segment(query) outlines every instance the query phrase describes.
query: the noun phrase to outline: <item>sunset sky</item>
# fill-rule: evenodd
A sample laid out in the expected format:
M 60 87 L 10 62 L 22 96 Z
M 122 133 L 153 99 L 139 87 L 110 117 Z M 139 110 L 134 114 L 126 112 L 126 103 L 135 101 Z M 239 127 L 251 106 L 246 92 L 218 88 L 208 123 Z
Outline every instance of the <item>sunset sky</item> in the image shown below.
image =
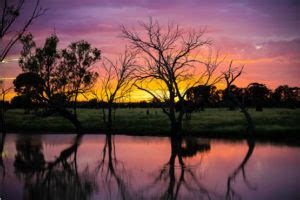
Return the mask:
M 120 24 L 130 27 L 136 27 L 138 21 L 145 21 L 152 17 L 161 23 L 174 22 L 184 27 L 206 28 L 205 37 L 212 40 L 214 48 L 219 50 L 224 55 L 240 64 L 245 64 L 245 72 L 240 79 L 237 85 L 244 86 L 251 82 L 261 82 L 274 89 L 278 85 L 287 84 L 293 86 L 300 86 L 300 0 L 235 0 L 225 1 L 215 0 L 209 1 L 189 0 L 89 0 L 41 0 L 42 7 L 48 9 L 46 13 L 37 20 L 30 28 L 39 46 L 43 43 L 46 37 L 55 32 L 60 39 L 60 47 L 66 47 L 70 42 L 84 39 L 101 50 L 104 56 L 111 56 L 116 54 L 123 48 L 126 43 L 120 36 Z M 21 47 L 19 43 L 11 52 L 5 63 L 0 63 L 0 79 L 12 80 L 20 72 L 17 61 Z M 22 20 L 31 12 L 35 0 L 27 2 L 18 24 L 22 24 Z

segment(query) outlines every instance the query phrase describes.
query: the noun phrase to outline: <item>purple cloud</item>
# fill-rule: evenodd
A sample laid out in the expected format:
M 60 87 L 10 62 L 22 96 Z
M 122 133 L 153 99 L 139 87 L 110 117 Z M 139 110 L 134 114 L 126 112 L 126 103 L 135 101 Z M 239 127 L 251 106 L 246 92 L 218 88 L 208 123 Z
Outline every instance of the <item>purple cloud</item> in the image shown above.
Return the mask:
M 220 49 L 225 54 L 231 55 L 233 59 L 255 60 L 258 62 L 249 64 L 248 71 L 244 79 L 250 80 L 256 77 L 263 81 L 275 79 L 281 82 L 288 81 L 300 85 L 295 74 L 299 74 L 300 34 L 300 2 L 295 0 L 231 0 L 227 1 L 215 0 L 210 1 L 188 0 L 93 0 L 86 1 L 77 0 L 41 0 L 41 5 L 49 10 L 31 26 L 30 30 L 36 38 L 38 45 L 42 45 L 46 37 L 55 32 L 59 35 L 61 48 L 67 46 L 70 42 L 85 39 L 102 50 L 103 54 L 115 54 L 127 43 L 117 36 L 120 34 L 119 26 L 123 24 L 130 27 L 136 26 L 138 20 L 146 21 L 150 15 L 162 23 L 172 21 L 186 27 L 206 27 L 206 37 L 213 39 L 215 48 Z M 32 5 L 35 1 L 27 1 L 18 25 L 23 23 L 25 18 L 30 14 Z M 17 54 L 20 50 L 20 45 L 11 51 L 11 54 Z M 276 69 L 276 73 L 269 74 L 269 65 Z M 16 63 L 11 66 L 11 71 L 18 72 Z M 0 66 L 0 74 L 9 69 Z M 266 64 L 263 59 L 271 61 Z

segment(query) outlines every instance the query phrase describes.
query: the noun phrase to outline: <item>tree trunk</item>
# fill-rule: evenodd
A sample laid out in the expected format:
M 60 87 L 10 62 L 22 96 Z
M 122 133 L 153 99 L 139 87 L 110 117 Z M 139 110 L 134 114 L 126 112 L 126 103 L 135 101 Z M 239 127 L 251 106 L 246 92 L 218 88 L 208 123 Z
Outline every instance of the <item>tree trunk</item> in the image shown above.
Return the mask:
M 77 92 L 74 99 L 73 110 L 75 118 L 77 118 L 77 100 L 78 94 Z
M 255 128 L 252 118 L 247 110 L 243 105 L 241 108 L 241 111 L 244 115 L 246 119 L 247 123 L 247 131 L 252 134 L 255 132 Z
M 256 106 L 256 111 L 261 112 L 263 111 L 263 109 L 261 105 L 259 104 L 257 105 Z
M 102 110 L 103 117 L 101 118 L 103 118 L 103 122 L 106 123 L 106 116 L 105 107 L 103 107 Z
M 256 97 L 255 102 L 256 111 L 260 112 L 263 111 L 263 100 L 259 98 L 257 98 Z
M 174 121 L 176 122 L 171 122 L 171 131 L 173 135 L 176 134 L 174 135 L 179 135 L 180 131 L 182 130 L 182 126 L 181 122 L 180 122 Z
M 204 111 L 204 103 L 202 101 L 200 105 L 201 111 Z
M 247 123 L 247 129 L 248 133 L 249 133 L 253 134 L 255 131 L 255 126 L 253 122 L 252 118 L 245 106 L 244 101 L 242 101 L 242 103 L 233 95 L 228 91 L 227 90 L 227 94 L 228 98 L 227 101 L 230 102 L 231 100 L 232 104 L 234 104 L 238 105 L 240 108 L 242 113 L 243 113 Z
M 179 116 L 177 118 L 177 125 L 178 131 L 181 131 L 182 129 L 182 125 L 183 117 L 185 113 L 181 111 L 179 114 Z
M 176 120 L 176 116 L 175 115 L 173 120 L 171 120 L 171 129 L 172 135 L 177 136 L 179 136 L 181 131 L 182 131 L 182 120 L 184 113 L 181 112 Z
M 108 113 L 107 128 L 110 129 L 111 129 L 112 125 L 112 105 L 110 105 L 112 104 L 108 105 Z
M 176 116 L 175 105 L 175 99 L 174 94 L 170 93 L 170 107 L 169 105 L 170 112 L 169 116 L 171 123 L 171 130 L 172 134 L 176 134 L 175 135 L 179 134 L 179 133 L 182 129 L 182 117 L 178 120 Z M 180 116 L 183 111 L 182 110 L 178 112 L 180 112 Z
M 235 107 L 232 103 L 230 104 L 229 105 L 229 111 L 235 111 Z
M 80 132 L 82 130 L 82 126 L 79 120 L 70 112 L 67 109 L 63 108 L 56 108 L 56 109 L 61 116 L 67 119 L 75 126 L 77 131 Z
M 174 115 L 170 116 L 171 126 L 171 130 L 172 134 L 179 135 L 180 131 L 181 133 L 182 127 L 182 116 L 180 119 L 180 116 L 177 120 L 176 118 L 176 114 L 174 111 Z

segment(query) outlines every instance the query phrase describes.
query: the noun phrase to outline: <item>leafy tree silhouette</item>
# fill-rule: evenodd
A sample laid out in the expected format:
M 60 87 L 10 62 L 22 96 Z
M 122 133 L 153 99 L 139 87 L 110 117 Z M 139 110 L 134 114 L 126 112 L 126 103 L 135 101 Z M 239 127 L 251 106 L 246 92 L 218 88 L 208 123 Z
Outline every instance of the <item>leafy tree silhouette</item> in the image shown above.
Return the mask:
M 268 98 L 270 94 L 270 90 L 263 84 L 257 83 L 250 83 L 248 86 L 249 95 L 251 98 L 256 107 L 256 111 L 263 111 L 263 102 Z
M 16 91 L 22 94 L 31 94 L 30 98 L 34 99 L 42 104 L 46 104 L 47 108 L 45 115 L 46 116 L 57 112 L 74 124 L 77 130 L 81 130 L 81 124 L 78 120 L 76 113 L 76 105 L 78 94 L 86 92 L 96 80 L 98 73 L 90 71 L 90 66 L 100 58 L 100 51 L 97 49 L 92 49 L 90 45 L 85 41 L 75 42 L 70 45 L 70 50 L 65 49 L 60 52 L 57 47 L 59 41 L 57 36 L 53 35 L 46 39 L 44 46 L 37 49 L 31 33 L 21 38 L 23 44 L 23 49 L 21 53 L 21 57 L 19 63 L 24 73 L 19 75 L 15 81 Z M 66 104 L 71 101 L 72 98 L 75 98 L 74 114 L 66 109 Z M 29 72 L 31 76 L 27 76 Z M 17 83 L 23 83 L 20 85 Z M 29 93 L 29 91 L 35 91 Z
M 277 87 L 272 95 L 273 98 L 277 105 L 286 106 L 290 107 L 291 108 L 295 108 L 300 100 L 300 89 L 297 87 L 290 87 L 287 85 L 282 85 Z
M 37 99 L 39 95 L 42 95 L 44 82 L 42 78 L 37 74 L 32 72 L 26 72 L 28 73 L 23 73 L 17 76 L 13 83 L 14 83 L 15 88 L 15 92 L 22 97 L 22 101 L 24 104 L 25 109 L 25 113 L 29 113 L 31 108 L 33 107 L 33 102 Z
M 91 71 L 92 65 L 100 59 L 100 51 L 96 48 L 92 48 L 90 44 L 84 40 L 80 41 L 71 43 L 67 49 L 63 49 L 61 55 L 63 60 L 58 69 L 57 76 L 64 76 L 64 79 L 59 79 L 61 85 L 67 85 L 69 91 L 72 91 L 73 94 L 74 104 L 73 108 L 75 117 L 77 117 L 77 103 L 79 94 L 83 94 L 87 91 L 90 90 L 98 77 L 98 73 Z

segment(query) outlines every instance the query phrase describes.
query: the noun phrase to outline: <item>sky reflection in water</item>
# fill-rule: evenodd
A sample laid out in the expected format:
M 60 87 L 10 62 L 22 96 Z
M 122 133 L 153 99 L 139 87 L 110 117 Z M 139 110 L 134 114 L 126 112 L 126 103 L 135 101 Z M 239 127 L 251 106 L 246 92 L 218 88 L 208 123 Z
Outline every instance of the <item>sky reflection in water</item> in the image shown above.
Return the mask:
M 227 141 L 189 138 L 179 139 L 174 139 L 154 137 L 141 137 L 98 135 L 50 135 L 34 136 L 14 135 L 8 134 L 5 139 L 5 144 L 3 154 L 3 164 L 5 171 L 0 166 L 0 196 L 4 199 L 160 199 L 239 199 L 296 199 L 300 197 L 299 187 L 300 183 L 300 174 L 299 170 L 300 162 L 300 148 L 259 143 L 254 141 L 231 142 Z

